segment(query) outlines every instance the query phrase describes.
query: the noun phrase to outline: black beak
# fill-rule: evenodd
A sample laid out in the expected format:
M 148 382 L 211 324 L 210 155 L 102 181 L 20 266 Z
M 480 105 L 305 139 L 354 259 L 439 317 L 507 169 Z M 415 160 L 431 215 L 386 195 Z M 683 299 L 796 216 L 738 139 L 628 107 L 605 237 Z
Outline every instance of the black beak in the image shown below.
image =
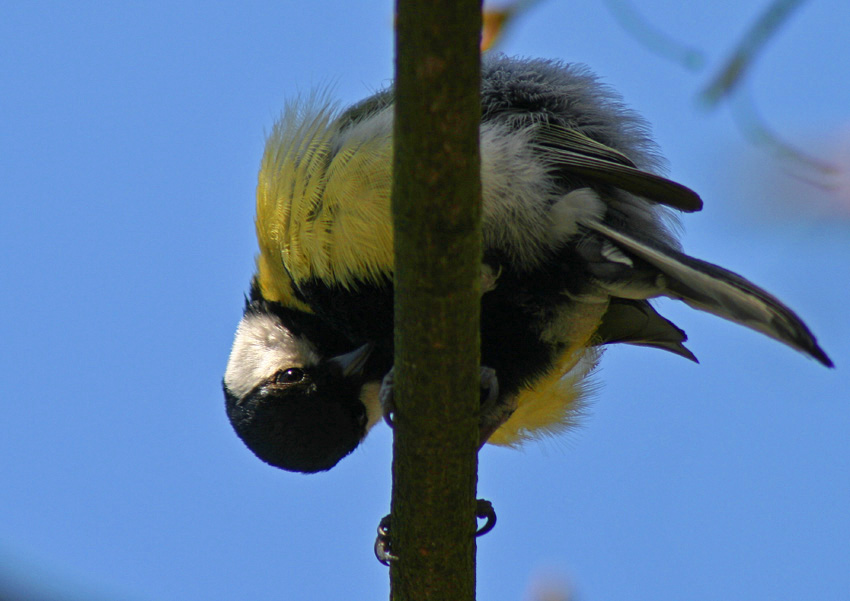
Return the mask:
M 344 377 L 361 374 L 374 348 L 374 344 L 370 342 L 365 344 L 351 352 L 331 358 L 328 362 L 335 363 L 340 368 Z

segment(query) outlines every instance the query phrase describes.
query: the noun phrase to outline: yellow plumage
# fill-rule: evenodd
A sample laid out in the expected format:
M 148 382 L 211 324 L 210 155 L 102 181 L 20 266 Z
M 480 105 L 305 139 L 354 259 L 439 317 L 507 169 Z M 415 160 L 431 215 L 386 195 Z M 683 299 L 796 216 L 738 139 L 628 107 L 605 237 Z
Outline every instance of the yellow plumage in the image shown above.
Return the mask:
M 302 119 L 297 123 L 289 116 L 277 123 L 267 142 L 259 177 L 257 197 L 257 233 L 260 245 L 260 286 L 288 298 L 291 282 L 299 283 L 314 277 L 348 289 L 356 280 L 379 283 L 392 271 L 393 249 L 390 208 L 392 149 L 390 124 L 368 136 L 348 136 L 331 148 L 335 127 L 331 120 L 334 111 L 326 104 L 318 109 L 287 109 L 286 115 L 299 115 Z M 280 277 L 288 281 L 282 287 L 276 282 Z
M 561 352 L 552 369 L 519 391 L 516 401 L 517 409 L 511 416 L 488 440 L 491 444 L 507 446 L 518 446 L 527 441 L 546 435 L 555 435 L 576 424 L 576 420 L 580 415 L 586 396 L 590 392 L 587 379 L 598 363 L 601 351 L 591 343 L 608 303 L 580 303 L 575 310 L 562 311 L 558 319 L 554 320 L 542 337 L 554 343 L 567 343 L 567 348 Z

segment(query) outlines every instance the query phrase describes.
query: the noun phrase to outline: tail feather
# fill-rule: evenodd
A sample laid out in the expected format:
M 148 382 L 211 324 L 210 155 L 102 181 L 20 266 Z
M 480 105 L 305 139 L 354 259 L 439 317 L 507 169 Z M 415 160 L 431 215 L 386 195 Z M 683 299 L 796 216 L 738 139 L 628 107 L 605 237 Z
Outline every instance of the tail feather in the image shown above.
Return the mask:
M 596 333 L 599 344 L 623 343 L 650 347 L 668 351 L 698 363 L 697 357 L 683 343 L 688 340 L 685 332 L 656 312 L 648 301 L 614 298 L 610 302 Z
M 584 222 L 586 227 L 601 235 L 623 251 L 647 263 L 659 272 L 660 277 L 656 278 L 657 295 L 681 300 L 692 307 L 738 323 L 765 334 L 814 358 L 827 367 L 832 367 L 833 363 L 818 344 L 814 336 L 802 320 L 790 309 L 769 293 L 735 273 L 707 262 L 696 259 L 670 248 L 658 249 L 599 222 Z

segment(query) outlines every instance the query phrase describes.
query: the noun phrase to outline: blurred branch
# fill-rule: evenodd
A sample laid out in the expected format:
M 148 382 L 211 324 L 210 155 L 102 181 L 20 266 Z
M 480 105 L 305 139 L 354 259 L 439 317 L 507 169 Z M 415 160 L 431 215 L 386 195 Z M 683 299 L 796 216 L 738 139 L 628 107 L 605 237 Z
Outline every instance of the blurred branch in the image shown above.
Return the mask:
M 754 65 L 757 56 L 769 40 L 775 37 L 781 26 L 787 22 L 794 11 L 807 0 L 774 0 L 752 25 L 718 74 L 700 95 L 700 100 L 709 107 L 713 107 L 723 100 L 728 100 L 734 121 L 743 135 L 755 145 L 764 149 L 791 168 L 792 174 L 814 186 L 826 189 L 834 189 L 837 184 L 828 180 L 836 178 L 840 170 L 832 165 L 809 155 L 786 142 L 767 125 L 760 115 L 751 96 L 742 85 L 746 76 Z
M 750 95 L 742 90 L 742 85 L 753 66 L 758 55 L 791 16 L 806 0 L 773 0 L 754 22 L 717 74 L 699 95 L 700 100 L 707 106 L 713 108 L 723 101 L 728 101 L 734 121 L 743 136 L 752 143 L 768 152 L 784 163 L 795 176 L 817 187 L 830 190 L 837 188 L 840 169 L 824 161 L 811 156 L 786 142 L 768 126 L 759 114 Z M 648 23 L 632 6 L 627 0 L 605 0 L 607 6 L 623 27 L 650 50 L 675 61 L 692 70 L 700 69 L 704 61 L 702 53 L 676 41 Z
M 763 148 L 790 167 L 796 166 L 801 167 L 803 171 L 791 170 L 792 175 L 814 186 L 828 190 L 838 188 L 837 178 L 841 172 L 839 168 L 805 153 L 782 140 L 765 124 L 745 86 L 741 86 L 731 97 L 729 103 L 733 118 L 740 131 L 753 144 Z
M 795 10 L 807 0 L 774 0 L 750 28 L 722 69 L 701 94 L 701 99 L 709 106 L 714 106 L 724 97 L 730 94 L 740 83 L 742 79 L 752 66 L 757 55 L 769 40 L 775 36 L 778 30 L 789 18 Z
M 604 0 L 611 13 L 623 28 L 632 35 L 649 50 L 674 61 L 691 71 L 701 70 L 705 63 L 705 56 L 701 51 L 676 40 L 658 28 L 653 26 L 626 0 Z

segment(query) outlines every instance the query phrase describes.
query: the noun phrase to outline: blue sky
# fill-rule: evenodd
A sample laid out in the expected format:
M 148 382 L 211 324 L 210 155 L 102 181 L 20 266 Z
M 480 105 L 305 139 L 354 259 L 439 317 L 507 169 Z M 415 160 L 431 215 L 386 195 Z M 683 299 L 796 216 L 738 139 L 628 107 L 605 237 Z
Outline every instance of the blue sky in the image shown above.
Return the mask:
M 264 137 L 287 98 L 330 81 L 342 103 L 354 102 L 387 83 L 392 75 L 391 2 L 277 2 L 233 3 L 21 3 L 4 6 L 0 20 L 0 257 L 0 372 L 4 384 L 0 453 L 0 585 L 52 600 L 387 599 L 387 572 L 371 555 L 375 527 L 389 507 L 391 434 L 380 426 L 357 452 L 326 475 L 300 476 L 274 470 L 255 459 L 234 436 L 224 414 L 220 380 L 253 266 L 253 194 Z M 686 251 L 743 273 L 800 311 L 838 366 L 831 371 L 764 337 L 669 302 L 662 311 L 687 331 L 700 365 L 645 348 L 612 348 L 604 359 L 592 408 L 580 430 L 515 451 L 487 447 L 481 454 L 479 495 L 494 501 L 500 524 L 479 542 L 479 598 L 495 601 L 530 601 L 541 586 L 570 587 L 582 599 L 845 599 L 850 586 L 850 327 L 845 304 L 850 292 L 850 192 L 813 189 L 743 139 L 726 109 L 707 112 L 694 98 L 765 2 L 680 3 L 656 0 L 639 4 L 650 23 L 705 52 L 707 69 L 695 73 L 652 53 L 628 35 L 599 3 L 543 2 L 509 30 L 502 51 L 587 63 L 651 122 L 675 178 L 701 192 L 707 208 L 684 219 Z M 766 120 L 787 139 L 813 154 L 850 165 L 850 84 L 846 35 L 850 4 L 837 0 L 806 4 L 770 44 L 746 84 Z

